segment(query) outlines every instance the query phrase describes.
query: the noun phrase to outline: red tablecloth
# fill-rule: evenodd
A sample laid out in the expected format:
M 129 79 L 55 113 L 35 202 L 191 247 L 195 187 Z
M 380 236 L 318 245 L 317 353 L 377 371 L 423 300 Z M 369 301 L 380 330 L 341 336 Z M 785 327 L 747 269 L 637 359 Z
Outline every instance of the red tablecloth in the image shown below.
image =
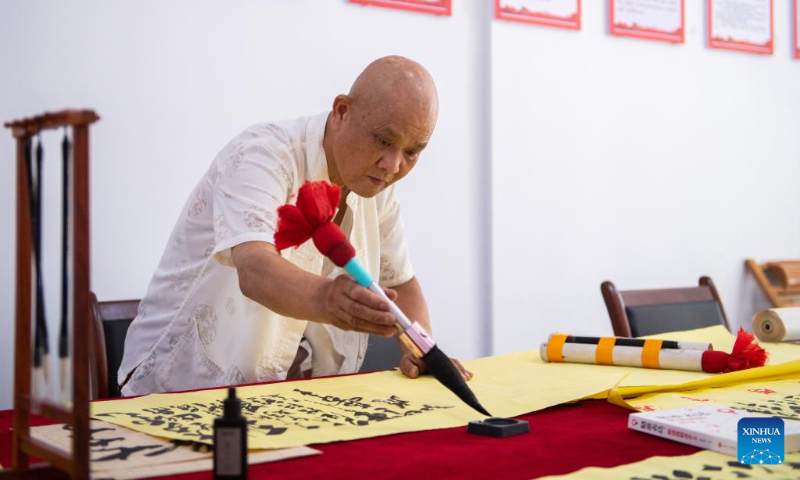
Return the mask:
M 466 434 L 466 427 L 400 434 L 354 441 L 333 443 L 311 446 L 322 451 L 322 455 L 253 466 L 249 469 L 250 478 L 307 479 L 410 478 L 496 478 L 527 479 L 545 475 L 565 474 L 587 466 L 609 467 L 639 461 L 654 455 L 686 455 L 696 452 L 695 448 L 627 429 L 627 416 L 629 411 L 602 401 L 585 401 L 580 404 L 559 406 L 517 417 L 530 422 L 531 433 L 502 439 Z M 6 467 L 11 465 L 12 425 L 12 411 L 0 411 L 0 464 Z M 210 472 L 180 475 L 181 479 L 211 479 Z M 34 417 L 34 425 L 52 423 L 45 419 Z

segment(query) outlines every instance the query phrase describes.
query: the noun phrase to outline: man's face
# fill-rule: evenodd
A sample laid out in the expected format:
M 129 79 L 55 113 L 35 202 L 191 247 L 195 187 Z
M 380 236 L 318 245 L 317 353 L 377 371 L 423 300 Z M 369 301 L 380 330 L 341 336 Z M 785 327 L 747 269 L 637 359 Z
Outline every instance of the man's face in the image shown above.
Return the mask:
M 411 108 L 367 108 L 350 104 L 344 110 L 335 108 L 333 114 L 333 126 L 336 131 L 336 138 L 333 147 L 334 158 L 340 181 L 352 191 L 363 197 L 372 197 L 409 173 L 416 164 L 422 151 L 426 146 L 435 126 L 435 118 L 429 110 L 421 112 Z

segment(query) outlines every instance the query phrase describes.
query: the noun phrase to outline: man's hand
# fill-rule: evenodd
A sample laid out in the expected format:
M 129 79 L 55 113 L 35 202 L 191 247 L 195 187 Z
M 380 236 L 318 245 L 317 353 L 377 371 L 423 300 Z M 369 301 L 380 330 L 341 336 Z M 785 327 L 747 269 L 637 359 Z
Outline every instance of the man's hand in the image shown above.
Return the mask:
M 425 366 L 423 361 L 412 354 L 404 347 L 402 347 L 403 352 L 403 356 L 400 363 L 400 371 L 406 376 L 410 378 L 416 378 L 421 374 L 425 372 Z M 474 376 L 456 359 L 452 358 L 450 359 L 466 381 L 468 381 Z
M 346 276 L 341 275 L 329 282 L 326 286 L 323 301 L 321 322 L 330 324 L 343 330 L 362 332 L 386 337 L 390 337 L 398 333 L 395 323 L 395 317 L 389 311 L 389 304 L 379 296 L 365 288 Z M 383 288 L 389 298 L 393 300 L 397 299 L 397 293 L 393 289 Z

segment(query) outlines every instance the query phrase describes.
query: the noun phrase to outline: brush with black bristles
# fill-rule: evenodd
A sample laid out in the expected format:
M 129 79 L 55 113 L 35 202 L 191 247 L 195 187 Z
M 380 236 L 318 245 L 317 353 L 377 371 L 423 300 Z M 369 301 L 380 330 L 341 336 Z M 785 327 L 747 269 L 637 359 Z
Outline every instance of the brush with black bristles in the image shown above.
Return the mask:
M 70 395 L 68 386 L 69 372 L 69 334 L 70 300 L 71 296 L 70 287 L 70 277 L 69 273 L 71 264 L 69 238 L 71 217 L 70 219 L 71 208 L 69 202 L 71 191 L 70 173 L 71 169 L 70 163 L 71 145 L 67 131 L 65 130 L 62 142 L 62 227 L 61 286 L 61 319 L 58 343 L 59 369 L 59 382 L 62 401 L 69 402 Z
M 335 264 L 346 271 L 361 285 L 384 299 L 390 305 L 390 311 L 396 319 L 396 327 L 400 333 L 400 339 L 417 355 L 422 359 L 429 373 L 467 404 L 484 415 L 491 416 L 479 402 L 452 361 L 436 344 L 419 324 L 411 321 L 374 281 L 368 271 L 363 267 L 355 256 L 355 250 L 339 227 L 331 221 L 339 203 L 340 191 L 339 187 L 325 182 L 308 182 L 300 188 L 296 205 L 284 205 L 278 209 L 278 228 L 275 234 L 275 245 L 278 250 L 300 245 L 312 238 L 318 250 Z
M 32 255 L 34 273 L 36 280 L 34 310 L 35 321 L 33 361 L 33 396 L 37 399 L 47 398 L 49 390 L 49 344 L 45 311 L 45 301 L 42 271 L 42 211 L 41 207 L 42 199 L 42 181 L 43 147 L 40 137 L 37 143 L 35 160 L 33 156 L 32 147 L 32 140 L 28 140 L 24 149 L 29 205 L 29 210 L 31 221 Z

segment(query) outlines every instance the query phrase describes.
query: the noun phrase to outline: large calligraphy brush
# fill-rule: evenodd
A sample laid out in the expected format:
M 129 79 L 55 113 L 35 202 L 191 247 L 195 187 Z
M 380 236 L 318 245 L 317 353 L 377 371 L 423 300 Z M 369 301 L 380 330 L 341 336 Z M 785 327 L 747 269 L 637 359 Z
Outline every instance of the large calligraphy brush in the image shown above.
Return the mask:
M 275 234 L 275 245 L 278 250 L 300 245 L 311 238 L 318 250 L 335 264 L 346 271 L 362 286 L 383 298 L 390 305 L 390 311 L 396 319 L 396 327 L 400 333 L 400 339 L 409 347 L 411 351 L 422 359 L 428 371 L 441 383 L 467 404 L 484 415 L 491 416 L 482 406 L 450 359 L 436 344 L 418 322 L 412 322 L 374 281 L 370 274 L 361 264 L 355 256 L 355 250 L 339 227 L 332 222 L 340 197 L 340 187 L 324 182 L 307 182 L 299 190 L 296 205 L 284 205 L 278 209 L 278 228 Z

